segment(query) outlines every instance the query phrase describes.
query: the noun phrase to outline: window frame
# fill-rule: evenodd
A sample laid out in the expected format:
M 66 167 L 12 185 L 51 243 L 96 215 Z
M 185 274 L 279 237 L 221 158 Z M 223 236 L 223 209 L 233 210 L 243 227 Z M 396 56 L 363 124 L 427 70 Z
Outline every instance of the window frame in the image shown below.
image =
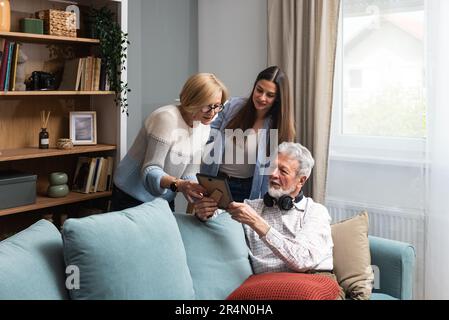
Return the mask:
M 336 55 L 334 81 L 332 123 L 331 133 L 330 154 L 331 158 L 346 159 L 359 159 L 391 161 L 393 162 L 420 163 L 425 160 L 426 138 L 389 137 L 343 134 L 343 87 L 344 83 L 343 30 L 343 3 L 340 7 L 340 13 L 337 49 Z

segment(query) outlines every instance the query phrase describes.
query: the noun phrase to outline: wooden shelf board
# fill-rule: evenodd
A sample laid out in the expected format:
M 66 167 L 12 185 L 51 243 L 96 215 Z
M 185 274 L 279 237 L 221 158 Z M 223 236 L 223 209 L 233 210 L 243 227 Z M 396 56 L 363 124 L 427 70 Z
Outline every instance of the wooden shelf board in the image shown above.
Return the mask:
M 58 42 L 62 43 L 87 44 L 98 44 L 101 42 L 97 39 L 83 38 L 58 36 L 48 35 L 36 34 L 17 32 L 5 32 L 1 31 L 0 34 L 0 38 L 5 38 L 18 41 L 33 43 L 51 43 Z
M 40 158 L 60 156 L 86 153 L 104 151 L 111 151 L 116 150 L 116 145 L 96 144 L 98 145 L 86 146 L 75 146 L 71 149 L 67 150 L 62 150 L 54 148 L 46 149 L 40 149 L 36 147 L 23 148 L 15 149 L 10 149 L 0 150 L 0 162 L 9 161 L 31 159 L 36 158 Z
M 89 95 L 112 95 L 116 94 L 112 91 L 60 91 L 54 90 L 56 91 L 47 91 L 43 90 L 45 91 L 14 91 L 0 92 L 0 96 L 57 96 L 76 95 L 80 95 L 84 96 Z
M 70 192 L 66 197 L 58 198 L 50 198 L 41 194 L 36 197 L 36 202 L 35 204 L 6 209 L 0 210 L 0 216 L 4 216 L 24 212 L 41 209 L 53 207 L 67 204 L 76 203 L 88 200 L 112 196 L 112 191 L 100 192 L 86 194 L 74 192 Z

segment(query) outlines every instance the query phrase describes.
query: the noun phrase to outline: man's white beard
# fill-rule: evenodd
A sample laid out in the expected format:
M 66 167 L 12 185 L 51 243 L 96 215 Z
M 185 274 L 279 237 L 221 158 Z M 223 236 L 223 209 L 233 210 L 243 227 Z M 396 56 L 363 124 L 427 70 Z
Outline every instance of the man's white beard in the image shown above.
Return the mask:
M 268 190 L 269 195 L 274 198 L 277 199 L 285 195 L 289 195 L 295 190 L 295 186 L 292 187 L 292 188 L 285 190 L 281 188 L 277 189 L 273 188 L 275 187 L 270 186 Z

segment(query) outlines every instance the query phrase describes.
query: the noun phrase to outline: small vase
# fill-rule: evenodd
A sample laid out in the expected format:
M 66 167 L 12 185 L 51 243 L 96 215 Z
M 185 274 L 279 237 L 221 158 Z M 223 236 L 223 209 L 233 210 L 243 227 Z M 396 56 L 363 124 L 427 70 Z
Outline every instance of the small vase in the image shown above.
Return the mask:
M 49 134 L 46 130 L 46 128 L 42 128 L 39 134 L 39 149 L 48 149 L 49 147 Z
M 57 198 L 64 197 L 69 193 L 69 189 L 67 184 L 63 184 L 61 185 L 57 185 L 49 186 L 47 191 L 47 195 L 52 198 Z
M 49 174 L 49 184 L 50 184 L 47 190 L 47 193 L 48 197 L 55 198 L 65 197 L 69 192 L 69 188 L 67 184 L 68 180 L 68 177 L 66 173 L 62 172 L 54 172 Z
M 49 181 L 50 185 L 60 185 L 67 184 L 68 180 L 68 177 L 66 173 L 62 172 L 54 172 L 49 174 Z
M 10 19 L 11 19 L 10 1 L 8 0 L 0 0 L 0 31 L 9 32 L 11 27 Z

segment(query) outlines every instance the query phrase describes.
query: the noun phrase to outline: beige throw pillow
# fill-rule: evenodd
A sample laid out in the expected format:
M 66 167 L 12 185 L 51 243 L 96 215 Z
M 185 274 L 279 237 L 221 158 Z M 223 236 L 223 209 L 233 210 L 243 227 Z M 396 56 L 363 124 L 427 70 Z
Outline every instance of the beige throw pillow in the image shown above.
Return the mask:
M 334 272 L 340 285 L 344 290 L 348 298 L 360 300 L 367 300 L 370 298 L 372 291 L 374 276 L 371 264 L 368 235 L 369 221 L 368 213 L 364 212 L 352 218 L 332 225 L 331 227 L 334 246 L 333 250 Z

